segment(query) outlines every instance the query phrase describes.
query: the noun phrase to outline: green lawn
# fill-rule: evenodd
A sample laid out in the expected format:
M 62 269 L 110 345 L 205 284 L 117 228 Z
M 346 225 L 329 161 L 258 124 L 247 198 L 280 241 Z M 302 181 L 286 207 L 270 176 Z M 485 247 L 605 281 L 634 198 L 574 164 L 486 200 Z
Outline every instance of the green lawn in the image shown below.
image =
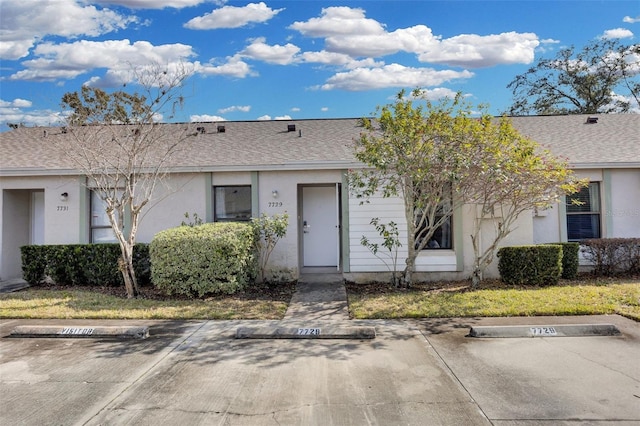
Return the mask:
M 225 298 L 218 297 L 209 299 L 177 300 L 129 299 L 97 292 L 74 290 L 43 290 L 31 289 L 24 291 L 0 295 L 0 318 L 109 319 L 219 319 L 223 320 L 236 319 L 279 319 L 284 316 L 288 303 L 284 301 L 255 299 L 251 300 L 243 300 L 231 297 Z
M 565 283 L 559 286 L 540 288 L 507 288 L 499 283 L 475 290 L 470 289 L 467 283 L 447 283 L 437 287 L 433 286 L 410 290 L 397 290 L 384 286 L 348 285 L 349 306 L 352 317 L 360 319 L 369 318 L 417 318 L 442 317 L 568 315 L 618 314 L 640 321 L 640 279 L 599 281 L 589 280 Z M 114 319 L 280 319 L 284 316 L 293 285 L 280 290 L 240 297 L 234 296 L 218 296 L 205 299 L 181 299 L 160 298 L 127 299 L 120 296 L 87 289 L 42 289 L 34 288 L 14 293 L 0 294 L 0 318 Z
M 356 319 L 373 318 L 413 318 L 522 316 L 619 314 L 640 322 L 640 280 L 628 280 L 612 283 L 603 283 L 584 281 L 576 284 L 539 288 L 488 288 L 473 290 L 465 286 L 437 288 L 432 290 L 384 291 L 368 291 L 364 288 L 360 289 L 354 285 L 349 287 L 349 302 L 351 315 Z

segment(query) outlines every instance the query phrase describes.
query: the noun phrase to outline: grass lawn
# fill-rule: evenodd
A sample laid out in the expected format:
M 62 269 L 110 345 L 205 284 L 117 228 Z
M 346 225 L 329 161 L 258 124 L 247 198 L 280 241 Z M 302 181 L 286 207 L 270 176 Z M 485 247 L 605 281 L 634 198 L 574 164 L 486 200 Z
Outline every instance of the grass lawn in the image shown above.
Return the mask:
M 497 281 L 488 281 L 478 289 L 470 289 L 468 282 L 427 283 L 408 290 L 398 290 L 385 285 L 347 285 L 350 311 L 353 318 L 403 318 L 505 316 L 618 314 L 640 321 L 640 279 L 612 280 L 586 279 L 564 282 L 559 286 L 540 288 L 510 288 Z M 143 289 L 143 298 L 125 299 L 123 289 L 104 287 L 91 289 L 82 287 L 64 288 L 36 287 L 14 293 L 0 294 L 0 318 L 71 319 L 279 319 L 283 317 L 296 285 L 289 283 L 277 287 L 263 288 L 231 296 L 218 296 L 201 299 L 173 298 L 162 295 L 150 289 Z
M 295 284 L 289 283 L 278 287 L 264 288 L 231 296 L 216 296 L 203 299 L 190 299 L 183 297 L 172 298 L 161 294 L 151 288 L 142 288 L 142 298 L 126 299 L 123 288 L 103 287 L 93 289 L 84 287 L 65 288 L 61 287 L 52 288 L 36 287 L 14 293 L 0 294 L 0 318 L 59 319 L 216 319 L 220 320 L 241 319 L 281 319 L 285 313 L 292 294 L 295 289 Z
M 415 289 L 399 290 L 384 286 L 348 285 L 350 313 L 356 319 L 375 318 L 419 318 L 521 316 L 619 314 L 640 322 L 640 279 L 613 280 L 583 279 L 578 281 L 568 281 L 552 287 L 510 288 L 499 282 L 487 282 L 477 289 L 470 289 L 468 282 L 449 283 L 435 287 L 426 285 Z

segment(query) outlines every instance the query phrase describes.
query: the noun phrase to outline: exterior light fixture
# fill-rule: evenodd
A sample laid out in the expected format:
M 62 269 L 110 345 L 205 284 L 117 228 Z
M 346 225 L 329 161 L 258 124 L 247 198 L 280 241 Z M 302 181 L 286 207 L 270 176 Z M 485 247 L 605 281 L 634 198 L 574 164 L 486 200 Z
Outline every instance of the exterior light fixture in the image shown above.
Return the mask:
M 273 198 L 277 198 L 278 196 L 278 192 L 277 190 L 273 190 L 272 192 L 272 196 Z
M 67 192 L 63 192 L 60 196 L 60 200 L 63 201 L 67 201 L 68 199 L 69 194 Z

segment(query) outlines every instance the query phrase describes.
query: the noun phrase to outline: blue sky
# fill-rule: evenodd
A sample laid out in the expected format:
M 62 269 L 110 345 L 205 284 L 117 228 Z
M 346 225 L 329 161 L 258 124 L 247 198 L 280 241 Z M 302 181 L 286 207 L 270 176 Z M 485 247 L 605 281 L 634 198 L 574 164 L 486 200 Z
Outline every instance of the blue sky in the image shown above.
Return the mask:
M 121 0 L 0 0 L 0 123 L 5 131 L 7 122 L 31 125 L 55 125 L 61 118 L 59 103 L 63 94 L 89 84 L 109 90 L 136 86 L 129 78 L 131 66 L 141 67 L 153 62 L 169 67 L 180 62 L 195 72 L 185 87 L 186 104 L 177 121 L 202 121 L 358 117 L 371 115 L 377 106 L 390 102 L 399 90 L 421 87 L 434 99 L 463 91 L 474 104 L 485 103 L 495 115 L 505 111 L 511 103 L 511 92 L 506 86 L 515 76 L 526 71 L 539 57 L 553 57 L 557 50 L 572 44 L 579 48 L 599 37 L 616 37 L 626 44 L 637 44 L 640 32 L 640 1 L 567 1 L 311 1 Z

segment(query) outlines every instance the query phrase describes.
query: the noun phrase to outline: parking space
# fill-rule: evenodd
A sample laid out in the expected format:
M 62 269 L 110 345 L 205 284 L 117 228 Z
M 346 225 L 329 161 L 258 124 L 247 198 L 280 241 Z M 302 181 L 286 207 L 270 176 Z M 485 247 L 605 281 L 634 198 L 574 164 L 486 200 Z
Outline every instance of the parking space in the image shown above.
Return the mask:
M 612 317 L 387 321 L 348 321 L 348 326 L 375 326 L 376 339 L 356 340 L 285 340 L 235 339 L 239 327 L 278 327 L 283 322 L 253 321 L 200 321 L 188 322 L 150 321 L 99 321 L 103 325 L 149 325 L 150 338 L 139 340 L 76 338 L 6 338 L 13 327 L 22 324 L 48 324 L 52 321 L 7 320 L 0 322 L 0 424 L 43 425 L 52 424 L 155 424 L 318 425 L 405 424 L 482 425 L 577 424 L 640 424 L 640 325 L 617 316 Z M 529 323 L 578 322 L 614 322 L 622 334 L 612 337 L 563 337 L 484 339 L 467 337 L 470 325 Z M 68 326 L 96 325 L 96 321 L 63 321 Z M 322 328 L 337 324 L 317 320 L 314 325 Z

